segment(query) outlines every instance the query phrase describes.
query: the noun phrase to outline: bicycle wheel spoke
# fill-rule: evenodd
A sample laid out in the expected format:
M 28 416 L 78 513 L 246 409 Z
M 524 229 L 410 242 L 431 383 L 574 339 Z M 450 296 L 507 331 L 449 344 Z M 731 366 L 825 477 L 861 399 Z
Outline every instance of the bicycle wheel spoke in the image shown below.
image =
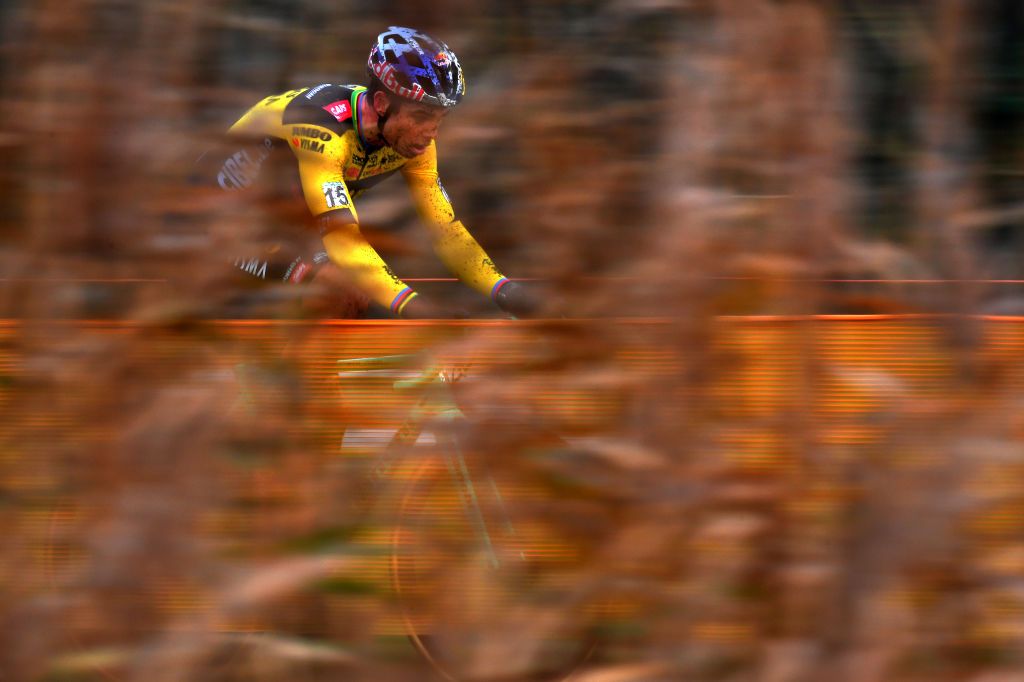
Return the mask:
M 571 596 L 575 588 L 573 568 L 581 555 L 571 538 L 523 504 L 539 494 L 524 483 L 512 483 L 495 476 L 475 477 L 472 465 L 460 452 L 449 448 L 430 465 L 423 465 L 404 494 L 400 523 L 405 541 L 396 547 L 393 578 L 410 637 L 423 656 L 447 679 L 463 681 L 522 678 L 552 681 L 563 680 L 588 657 L 594 646 L 581 626 L 587 615 Z

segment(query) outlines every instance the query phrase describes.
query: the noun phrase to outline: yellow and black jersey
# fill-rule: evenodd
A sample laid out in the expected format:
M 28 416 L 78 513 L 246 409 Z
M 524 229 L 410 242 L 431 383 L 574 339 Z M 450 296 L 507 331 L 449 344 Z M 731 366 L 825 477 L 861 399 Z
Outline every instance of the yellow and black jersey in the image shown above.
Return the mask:
M 265 97 L 241 117 L 228 131 L 229 137 L 240 142 L 242 148 L 229 155 L 217 172 L 217 183 L 226 190 L 247 189 L 261 173 L 264 162 L 287 146 L 294 158 L 301 192 L 310 214 L 328 227 L 322 235 L 329 258 L 357 278 L 356 282 L 376 300 L 396 312 L 415 295 L 386 265 L 358 232 L 358 216 L 355 199 L 381 181 L 400 171 L 407 184 L 421 219 L 430 227 L 435 249 L 447 266 L 468 285 L 489 296 L 505 279 L 456 216 L 438 175 L 436 145 L 432 142 L 423 154 L 408 160 L 390 147 L 372 147 L 360 136 L 360 103 L 366 92 L 364 87 L 324 84 Z
M 320 224 L 327 256 L 354 277 L 355 283 L 375 300 L 397 312 L 417 294 L 398 279 L 359 232 L 355 200 L 368 189 L 399 171 L 410 189 L 417 211 L 429 229 L 434 248 L 441 260 L 466 284 L 485 295 L 493 295 L 507 281 L 457 218 L 437 173 L 437 147 L 432 141 L 423 154 L 410 160 L 401 156 L 389 146 L 373 146 L 360 136 L 359 115 L 361 99 L 366 97 L 366 87 L 324 84 L 264 97 L 228 130 L 231 151 L 213 171 L 218 185 L 225 190 L 244 190 L 265 179 L 264 167 L 291 157 L 299 190 L 310 215 Z M 294 281 L 294 273 L 305 269 L 294 264 L 286 270 Z
M 353 199 L 399 170 L 407 178 L 421 216 L 429 222 L 452 222 L 455 214 L 438 178 L 436 148 L 432 143 L 424 155 L 408 160 L 389 147 L 370 148 L 360 137 L 358 125 L 359 99 L 366 92 L 364 87 L 323 84 L 310 89 L 293 90 L 261 100 L 230 128 L 229 135 L 248 138 L 267 137 L 287 142 L 296 158 L 304 197 L 312 216 L 319 216 L 330 211 L 349 211 L 356 217 Z

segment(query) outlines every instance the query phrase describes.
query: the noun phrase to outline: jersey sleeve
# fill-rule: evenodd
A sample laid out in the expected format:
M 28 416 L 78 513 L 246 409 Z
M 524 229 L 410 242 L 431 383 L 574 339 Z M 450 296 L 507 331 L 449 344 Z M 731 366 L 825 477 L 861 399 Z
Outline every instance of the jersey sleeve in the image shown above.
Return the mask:
M 268 96 L 253 106 L 239 119 L 231 126 L 228 132 L 229 136 L 253 136 L 276 135 L 281 123 L 283 112 L 296 97 L 306 91 L 306 89 L 296 89 L 277 95 Z
M 491 298 L 497 288 L 506 280 L 491 259 L 462 223 L 455 219 L 455 212 L 439 177 L 437 166 L 436 144 L 432 142 L 425 153 L 413 159 L 403 167 L 402 171 L 420 216 L 430 230 L 435 252 L 449 270 L 468 286 Z
M 423 221 L 429 224 L 440 224 L 452 222 L 455 216 L 453 208 L 441 183 L 437 168 L 436 144 L 432 141 L 426 151 L 421 155 L 412 159 L 402 167 L 401 171 L 409 188 L 418 213 Z
M 352 223 L 336 222 L 331 214 L 321 219 L 324 245 L 329 257 L 354 284 L 369 295 L 374 301 L 388 308 L 396 315 L 401 313 L 403 308 L 416 294 L 410 287 L 397 277 L 361 233 L 357 224 Z

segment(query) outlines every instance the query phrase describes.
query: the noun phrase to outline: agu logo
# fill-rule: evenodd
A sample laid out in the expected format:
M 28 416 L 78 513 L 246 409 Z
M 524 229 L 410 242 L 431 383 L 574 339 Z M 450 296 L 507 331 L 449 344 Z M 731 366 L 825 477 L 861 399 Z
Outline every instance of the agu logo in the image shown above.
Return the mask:
M 439 177 L 437 180 L 437 185 L 441 193 L 446 201 L 451 205 L 451 201 Z

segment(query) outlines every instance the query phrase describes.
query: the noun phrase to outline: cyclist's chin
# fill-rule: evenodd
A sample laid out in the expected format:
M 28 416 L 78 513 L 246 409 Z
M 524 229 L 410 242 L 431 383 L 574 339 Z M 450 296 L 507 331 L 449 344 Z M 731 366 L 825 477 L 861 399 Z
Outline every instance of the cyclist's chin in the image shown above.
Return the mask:
M 400 155 L 406 158 L 413 158 L 421 155 L 426 152 L 429 145 L 416 145 L 408 143 L 397 149 L 397 150 Z

